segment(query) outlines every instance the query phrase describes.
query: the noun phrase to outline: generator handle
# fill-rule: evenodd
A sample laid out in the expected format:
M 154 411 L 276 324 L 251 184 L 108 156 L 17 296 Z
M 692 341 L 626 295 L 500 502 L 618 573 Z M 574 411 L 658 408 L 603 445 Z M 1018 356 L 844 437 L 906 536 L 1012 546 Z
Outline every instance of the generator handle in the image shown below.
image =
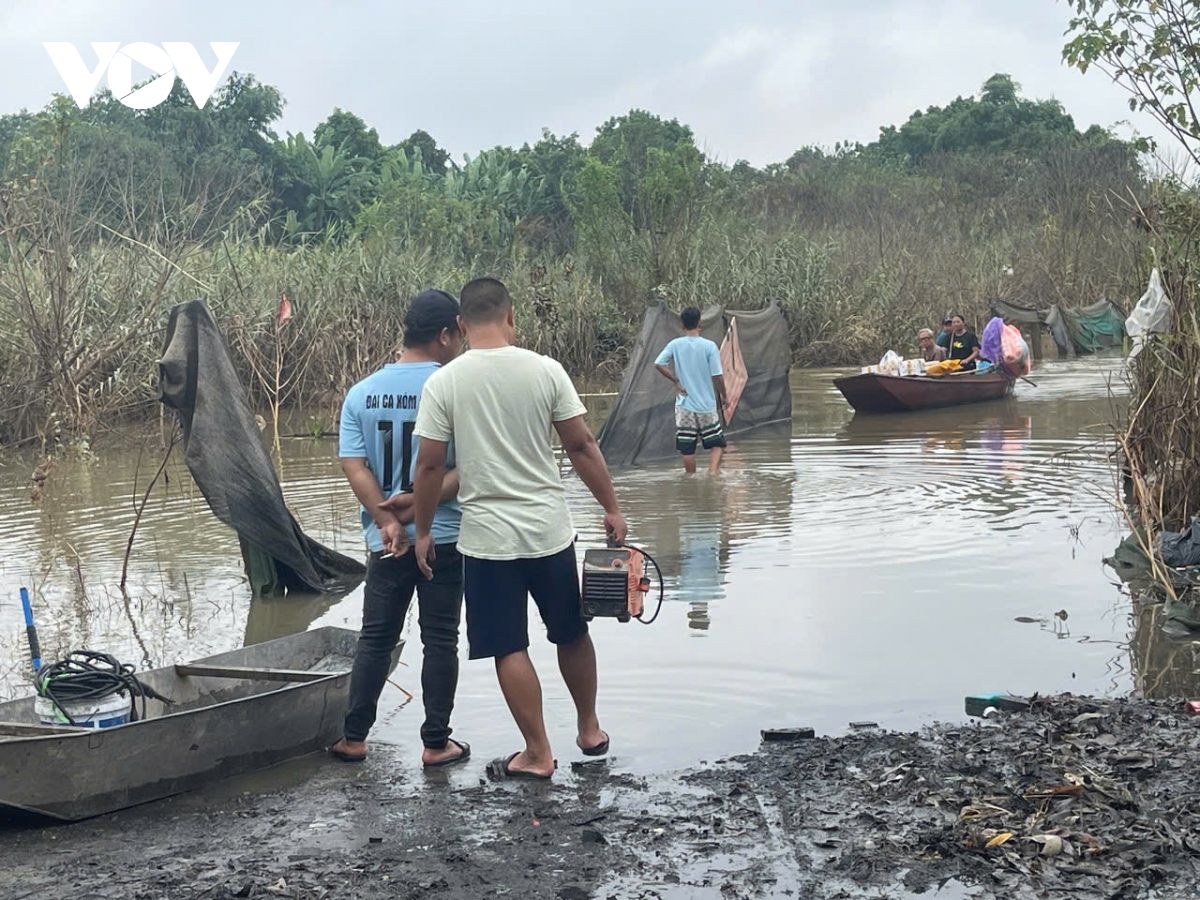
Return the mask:
M 612 549 L 618 548 L 623 546 L 622 542 L 619 541 L 611 537 L 606 537 L 607 548 Z

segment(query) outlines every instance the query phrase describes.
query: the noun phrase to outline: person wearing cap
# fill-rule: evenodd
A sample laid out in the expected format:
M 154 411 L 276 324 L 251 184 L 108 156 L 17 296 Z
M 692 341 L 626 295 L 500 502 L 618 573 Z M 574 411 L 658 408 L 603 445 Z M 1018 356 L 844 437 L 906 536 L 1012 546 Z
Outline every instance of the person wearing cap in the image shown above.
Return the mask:
M 438 555 L 427 580 L 414 555 L 412 475 L 419 442 L 414 430 L 426 380 L 461 353 L 464 340 L 458 323 L 459 303 L 444 291 L 427 290 L 412 298 L 405 318 L 402 351 L 397 362 L 390 363 L 350 388 L 341 409 L 339 452 L 344 473 L 361 505 L 361 522 L 369 554 L 363 604 L 363 621 L 354 658 L 343 736 L 329 751 L 343 762 L 362 762 L 367 756 L 367 736 L 375 720 L 378 701 L 391 668 L 390 658 L 397 645 L 415 588 L 418 597 L 419 627 L 424 651 L 421 679 L 424 710 L 422 763 L 427 767 L 451 765 L 469 759 L 469 744 L 451 739 L 450 721 L 458 680 L 458 638 L 463 592 L 463 565 L 457 550 L 461 511 L 456 499 L 459 484 L 451 450 L 431 528 Z
M 495 778 L 551 779 L 556 767 L 543 716 L 541 685 L 529 655 L 528 602 L 532 595 L 550 642 L 556 645 L 559 670 L 576 708 L 576 745 L 585 756 L 604 756 L 609 750 L 609 736 L 601 728 L 596 709 L 597 657 L 582 611 L 573 526 L 551 437 L 556 432 L 576 474 L 604 510 L 603 527 L 610 540 L 623 543 L 627 529 L 603 455 L 584 418 L 586 410 L 562 365 L 554 359 L 514 346 L 516 331 L 513 303 L 505 286 L 494 278 L 470 281 L 461 291 L 461 326 L 471 348 L 461 359 L 432 375 L 426 385 L 416 429 L 422 438 L 414 478 L 417 560 L 428 575 L 434 575 L 442 554 L 431 529 L 450 442 L 456 446 L 463 513 L 461 543 L 470 659 L 493 658 L 502 693 L 525 742 L 524 749 L 492 760 L 487 771 Z
M 936 344 L 948 353 L 950 349 L 953 332 L 953 317 L 947 316 L 943 321 L 943 327 L 941 332 L 937 335 Z
M 933 331 L 928 328 L 921 328 L 918 334 L 918 342 L 923 354 L 923 358 L 925 362 L 934 362 L 945 361 L 947 354 L 946 349 L 935 342 L 935 337 Z

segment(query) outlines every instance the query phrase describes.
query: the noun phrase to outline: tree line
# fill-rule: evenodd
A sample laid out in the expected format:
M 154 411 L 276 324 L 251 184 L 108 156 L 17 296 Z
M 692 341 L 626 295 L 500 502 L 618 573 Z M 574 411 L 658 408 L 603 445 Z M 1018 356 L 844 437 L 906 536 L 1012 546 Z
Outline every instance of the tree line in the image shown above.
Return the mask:
M 337 108 L 308 135 L 275 133 L 285 101 L 277 88 L 234 73 L 201 110 L 179 83 L 166 102 L 149 110 L 131 110 L 102 91 L 85 110 L 58 96 L 43 111 L 0 116 L 0 326 L 11 339 L 0 344 L 0 372 L 11 406 L 0 410 L 0 441 L 93 431 L 114 411 L 137 411 L 151 394 L 159 330 L 171 303 L 204 295 L 224 322 L 256 401 L 332 407 L 340 390 L 393 352 L 405 296 L 430 285 L 451 289 L 479 273 L 498 274 L 517 289 L 523 341 L 561 357 L 575 374 L 618 373 L 649 302 L 720 304 L 751 309 L 778 300 L 787 314 L 798 364 L 845 364 L 871 361 L 889 347 L 909 347 L 917 328 L 953 309 L 981 317 L 993 296 L 1037 304 L 1128 300 L 1142 276 L 1144 247 L 1121 199 L 1146 192 L 1140 146 L 1095 126 L 1081 131 L 1057 101 L 1031 99 L 1004 73 L 989 78 L 977 95 L 920 110 L 870 143 L 800 148 L 785 160 L 760 167 L 710 158 L 686 124 L 636 109 L 602 123 L 589 138 L 550 133 L 520 147 L 498 146 L 455 160 L 423 129 L 390 146 L 355 113 Z M 283 335 L 272 317 L 282 294 L 289 296 L 297 315 Z M 254 360 L 280 355 L 281 382 L 264 384 Z

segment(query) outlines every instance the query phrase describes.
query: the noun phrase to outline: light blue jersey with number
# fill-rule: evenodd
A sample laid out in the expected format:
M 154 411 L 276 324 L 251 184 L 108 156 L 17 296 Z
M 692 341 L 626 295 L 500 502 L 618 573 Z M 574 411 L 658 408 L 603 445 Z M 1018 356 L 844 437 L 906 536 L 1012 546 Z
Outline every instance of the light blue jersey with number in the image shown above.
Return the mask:
M 425 382 L 439 367 L 435 362 L 389 364 L 352 387 L 342 405 L 339 435 L 339 458 L 365 458 L 385 497 L 412 490 L 412 477 L 420 439 L 414 432 L 419 402 Z M 455 500 L 438 505 L 431 531 L 436 544 L 457 543 L 461 519 L 461 508 Z M 383 551 L 381 533 L 368 512 L 363 508 L 360 513 L 364 536 L 371 552 Z M 452 444 L 448 450 L 447 466 L 454 467 Z M 410 539 L 415 541 L 414 525 L 405 526 Z

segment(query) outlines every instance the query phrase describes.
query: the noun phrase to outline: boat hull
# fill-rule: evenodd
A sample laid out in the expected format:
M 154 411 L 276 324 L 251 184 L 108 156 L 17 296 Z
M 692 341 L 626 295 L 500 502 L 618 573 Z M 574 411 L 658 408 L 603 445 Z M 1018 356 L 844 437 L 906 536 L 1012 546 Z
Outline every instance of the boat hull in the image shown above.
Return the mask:
M 77 821 L 196 789 L 214 781 L 272 765 L 325 748 L 340 736 L 348 700 L 350 673 L 345 670 L 300 683 L 178 675 L 173 666 L 138 674 L 140 680 L 176 702 L 170 706 L 147 700 L 147 719 L 108 729 L 0 739 L 0 823 L 19 824 L 41 821 Z M 194 664 L 292 670 L 309 669 L 330 655 L 352 657 L 357 634 L 340 628 L 323 628 L 199 660 Z M 0 704 L 0 722 L 35 724 L 31 698 Z M 393 667 L 398 661 L 402 644 L 393 655 Z
M 1002 398 L 1012 390 L 1013 381 L 1001 373 L 948 375 L 939 377 L 885 375 L 872 373 L 865 373 L 833 380 L 834 384 L 856 411 L 864 413 L 891 413 L 960 405 Z

